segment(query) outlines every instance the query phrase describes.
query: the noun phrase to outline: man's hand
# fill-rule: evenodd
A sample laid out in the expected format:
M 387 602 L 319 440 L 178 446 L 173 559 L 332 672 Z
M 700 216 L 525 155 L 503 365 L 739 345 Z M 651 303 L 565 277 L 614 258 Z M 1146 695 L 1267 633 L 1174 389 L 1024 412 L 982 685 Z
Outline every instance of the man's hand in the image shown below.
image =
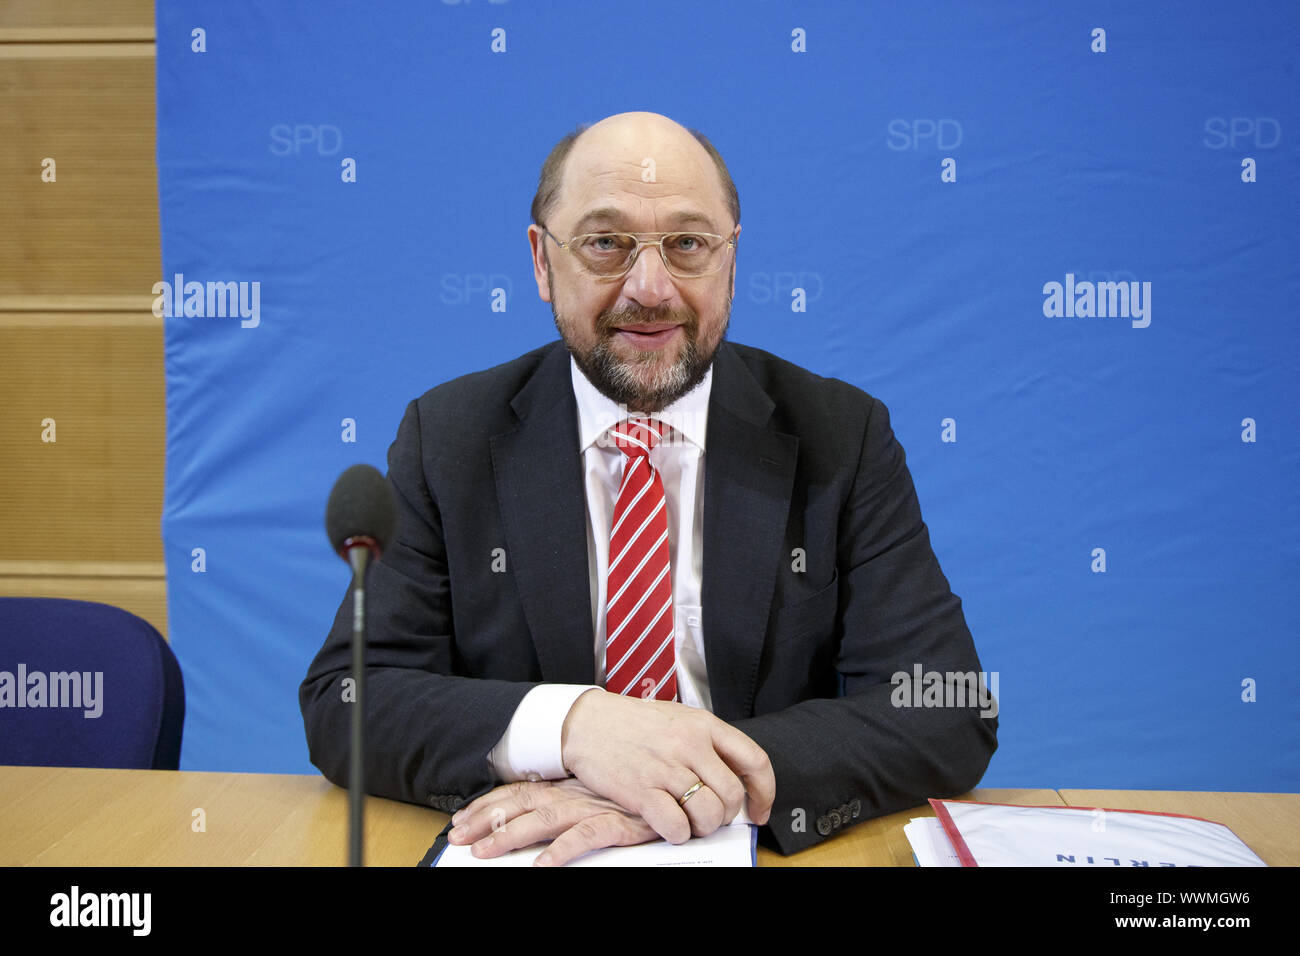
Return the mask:
M 749 818 L 756 824 L 766 823 L 775 797 L 775 780 L 769 757 L 751 738 L 705 710 L 673 702 L 645 700 L 594 689 L 579 696 L 562 725 L 562 754 L 563 766 L 591 790 L 633 813 L 671 843 L 682 843 L 692 835 L 705 836 L 736 817 L 747 797 Z M 683 805 L 679 802 L 698 783 L 702 784 Z
M 460 810 L 452 818 L 456 825 L 449 835 L 449 842 L 459 845 L 473 844 L 471 851 L 478 858 L 494 858 L 512 850 L 553 839 L 550 847 L 539 856 L 534 865 L 562 865 L 592 850 L 613 846 L 627 846 L 656 840 L 659 835 L 641 819 L 610 800 L 593 793 L 574 778 L 560 781 L 518 782 L 499 786 Z

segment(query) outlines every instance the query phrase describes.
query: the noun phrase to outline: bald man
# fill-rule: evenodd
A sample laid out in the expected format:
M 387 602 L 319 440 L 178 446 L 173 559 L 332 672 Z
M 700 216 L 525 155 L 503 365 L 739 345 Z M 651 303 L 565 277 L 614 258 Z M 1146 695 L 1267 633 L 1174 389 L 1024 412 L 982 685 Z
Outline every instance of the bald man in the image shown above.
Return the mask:
M 979 781 L 996 746 L 997 713 L 962 695 L 962 706 L 902 707 L 897 674 L 938 673 L 953 681 L 982 671 L 963 614 L 933 554 L 904 458 L 882 403 L 847 383 L 821 378 L 762 351 L 724 341 L 734 294 L 740 200 L 725 164 L 707 139 L 656 113 L 623 113 L 564 137 L 544 163 L 528 233 L 539 297 L 550 304 L 561 339 L 504 365 L 439 385 L 409 405 L 388 456 L 399 516 L 394 542 L 369 574 L 367 772 L 371 792 L 455 812 L 448 838 L 484 858 L 549 840 L 538 865 L 558 865 L 599 847 L 706 835 L 744 811 L 784 854 L 800 850 L 866 818 L 967 791 Z M 330 780 L 345 786 L 349 714 L 340 687 L 349 670 L 352 590 L 299 691 L 312 760 Z

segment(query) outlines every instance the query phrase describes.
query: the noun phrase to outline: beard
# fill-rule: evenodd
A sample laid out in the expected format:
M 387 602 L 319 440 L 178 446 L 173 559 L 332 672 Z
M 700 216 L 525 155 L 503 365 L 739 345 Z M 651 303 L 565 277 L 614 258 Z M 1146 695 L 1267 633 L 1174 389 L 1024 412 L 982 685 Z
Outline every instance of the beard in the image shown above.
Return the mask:
M 633 414 L 659 412 L 691 391 L 701 383 L 711 366 L 719 344 L 726 337 L 732 300 L 729 282 L 723 324 L 718 340 L 705 352 L 699 342 L 699 316 L 693 309 L 646 309 L 636 306 L 602 312 L 595 322 L 596 345 L 584 352 L 567 332 L 568 322 L 561 319 L 552 297 L 552 310 L 557 330 L 578 367 L 598 391 Z M 666 349 L 637 351 L 631 359 L 622 357 L 614 350 L 613 341 L 618 329 L 666 323 L 680 324 L 685 341 L 676 360 L 671 365 L 662 365 Z

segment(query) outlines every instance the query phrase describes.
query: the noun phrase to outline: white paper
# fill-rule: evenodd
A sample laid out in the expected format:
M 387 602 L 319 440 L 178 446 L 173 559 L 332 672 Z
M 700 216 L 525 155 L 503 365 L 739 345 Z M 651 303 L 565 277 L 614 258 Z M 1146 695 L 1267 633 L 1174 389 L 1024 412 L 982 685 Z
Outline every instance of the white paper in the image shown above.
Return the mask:
M 1152 867 L 1167 866 L 1265 866 L 1264 862 L 1223 824 L 1186 817 L 1119 810 L 1052 807 L 1028 807 L 941 801 L 978 866 Z
M 903 829 L 920 867 L 960 867 L 961 863 L 939 820 L 933 816 L 926 818 L 913 818 Z

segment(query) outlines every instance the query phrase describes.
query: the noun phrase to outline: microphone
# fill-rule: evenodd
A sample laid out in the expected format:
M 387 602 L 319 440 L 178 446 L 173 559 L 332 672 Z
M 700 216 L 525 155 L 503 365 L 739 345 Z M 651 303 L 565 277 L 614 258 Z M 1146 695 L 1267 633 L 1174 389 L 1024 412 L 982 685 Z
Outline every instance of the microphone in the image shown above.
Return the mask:
M 376 559 L 392 537 L 396 521 L 394 500 L 387 480 L 373 466 L 358 463 L 344 471 L 335 484 L 328 500 L 325 519 L 327 533 L 332 546 L 345 560 L 349 560 L 351 549 L 364 545 Z
M 362 867 L 364 796 L 364 655 L 365 575 L 371 558 L 378 559 L 392 537 L 396 523 L 396 509 L 391 489 L 386 478 L 370 465 L 358 464 L 345 470 L 336 482 L 328 499 L 325 519 L 326 531 L 332 546 L 352 567 L 354 607 L 353 614 L 352 673 L 354 685 L 349 776 L 349 866 Z

